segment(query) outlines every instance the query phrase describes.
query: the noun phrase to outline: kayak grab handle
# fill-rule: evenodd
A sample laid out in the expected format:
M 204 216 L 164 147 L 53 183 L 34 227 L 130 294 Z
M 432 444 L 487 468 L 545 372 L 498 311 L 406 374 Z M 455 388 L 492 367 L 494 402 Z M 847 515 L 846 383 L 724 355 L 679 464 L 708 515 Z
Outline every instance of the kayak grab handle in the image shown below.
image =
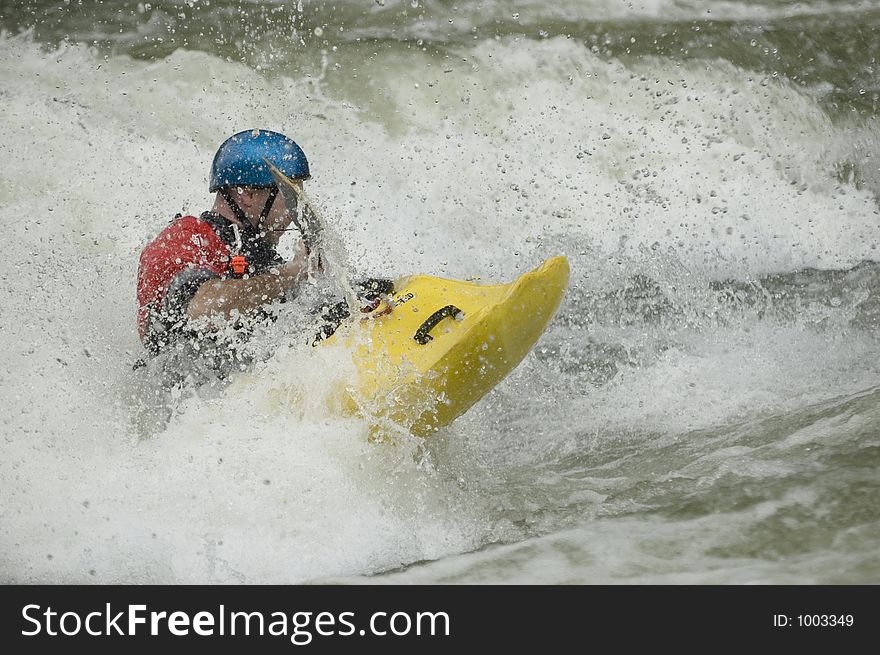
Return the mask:
M 414 335 L 414 339 L 421 345 L 425 345 L 430 342 L 433 338 L 429 333 L 437 324 L 445 318 L 450 317 L 460 320 L 463 316 L 463 312 L 457 307 L 451 304 L 443 307 L 432 314 L 427 318 L 417 330 Z

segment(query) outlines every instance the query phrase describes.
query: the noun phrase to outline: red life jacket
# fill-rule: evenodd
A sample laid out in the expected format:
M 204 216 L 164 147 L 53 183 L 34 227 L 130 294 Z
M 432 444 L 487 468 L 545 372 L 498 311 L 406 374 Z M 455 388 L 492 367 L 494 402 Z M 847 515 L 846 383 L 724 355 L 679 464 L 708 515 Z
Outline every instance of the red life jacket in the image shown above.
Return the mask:
M 138 332 L 143 343 L 150 351 L 157 351 L 161 342 L 163 333 L 180 326 L 186 319 L 186 306 L 200 284 L 207 280 L 226 276 L 229 270 L 232 251 L 207 220 L 188 215 L 178 217 L 145 246 L 140 255 L 137 279 L 137 310 Z M 174 302 L 169 302 L 169 289 L 171 288 Z

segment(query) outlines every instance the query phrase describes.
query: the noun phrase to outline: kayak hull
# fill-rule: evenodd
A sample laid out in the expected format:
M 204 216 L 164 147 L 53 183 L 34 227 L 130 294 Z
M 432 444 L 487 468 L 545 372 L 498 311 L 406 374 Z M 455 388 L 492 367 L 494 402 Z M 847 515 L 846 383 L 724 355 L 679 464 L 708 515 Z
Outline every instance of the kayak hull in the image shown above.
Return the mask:
M 420 275 L 409 276 L 396 281 L 390 299 L 359 320 L 342 327 L 329 341 L 341 340 L 349 346 L 358 372 L 357 379 L 344 390 L 343 407 L 347 413 L 359 413 L 371 417 L 379 429 L 390 421 L 417 436 L 424 437 L 449 424 L 475 404 L 519 364 L 539 339 L 559 306 L 569 280 L 569 267 L 565 256 L 549 258 L 536 268 L 505 284 L 485 284 Z

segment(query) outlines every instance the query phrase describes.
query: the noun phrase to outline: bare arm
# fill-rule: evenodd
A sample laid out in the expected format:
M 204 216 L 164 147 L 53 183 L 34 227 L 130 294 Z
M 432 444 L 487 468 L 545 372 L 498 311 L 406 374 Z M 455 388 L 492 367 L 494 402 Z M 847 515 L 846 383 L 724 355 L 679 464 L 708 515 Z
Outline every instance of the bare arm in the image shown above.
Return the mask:
M 228 319 L 236 312 L 242 315 L 247 314 L 263 306 L 279 299 L 289 290 L 293 289 L 306 277 L 308 269 L 308 258 L 299 256 L 289 262 L 279 267 L 276 272 L 268 272 L 241 279 L 211 280 L 202 284 L 187 306 L 187 315 L 190 320 L 218 318 Z

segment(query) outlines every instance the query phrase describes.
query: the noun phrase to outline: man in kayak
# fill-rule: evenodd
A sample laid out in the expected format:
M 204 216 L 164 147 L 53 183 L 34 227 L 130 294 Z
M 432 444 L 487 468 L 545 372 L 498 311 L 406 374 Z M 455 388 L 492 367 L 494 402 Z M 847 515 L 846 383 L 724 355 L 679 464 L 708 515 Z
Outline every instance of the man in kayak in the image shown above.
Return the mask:
M 309 252 L 303 240 L 299 241 L 294 258 L 287 262 L 275 252 L 279 239 L 295 218 L 296 207 L 288 207 L 266 163 L 270 162 L 298 188 L 310 177 L 308 162 L 301 148 L 288 136 L 268 130 L 254 129 L 233 134 L 218 148 L 211 167 L 209 191 L 216 193 L 212 208 L 198 216 L 178 215 L 141 251 L 137 279 L 138 331 L 143 344 L 151 354 L 187 347 L 217 352 L 218 333 L 231 324 L 238 331 L 250 319 L 259 318 L 268 304 L 283 300 L 298 289 L 311 272 Z M 226 358 L 234 348 L 224 346 L 219 349 Z

